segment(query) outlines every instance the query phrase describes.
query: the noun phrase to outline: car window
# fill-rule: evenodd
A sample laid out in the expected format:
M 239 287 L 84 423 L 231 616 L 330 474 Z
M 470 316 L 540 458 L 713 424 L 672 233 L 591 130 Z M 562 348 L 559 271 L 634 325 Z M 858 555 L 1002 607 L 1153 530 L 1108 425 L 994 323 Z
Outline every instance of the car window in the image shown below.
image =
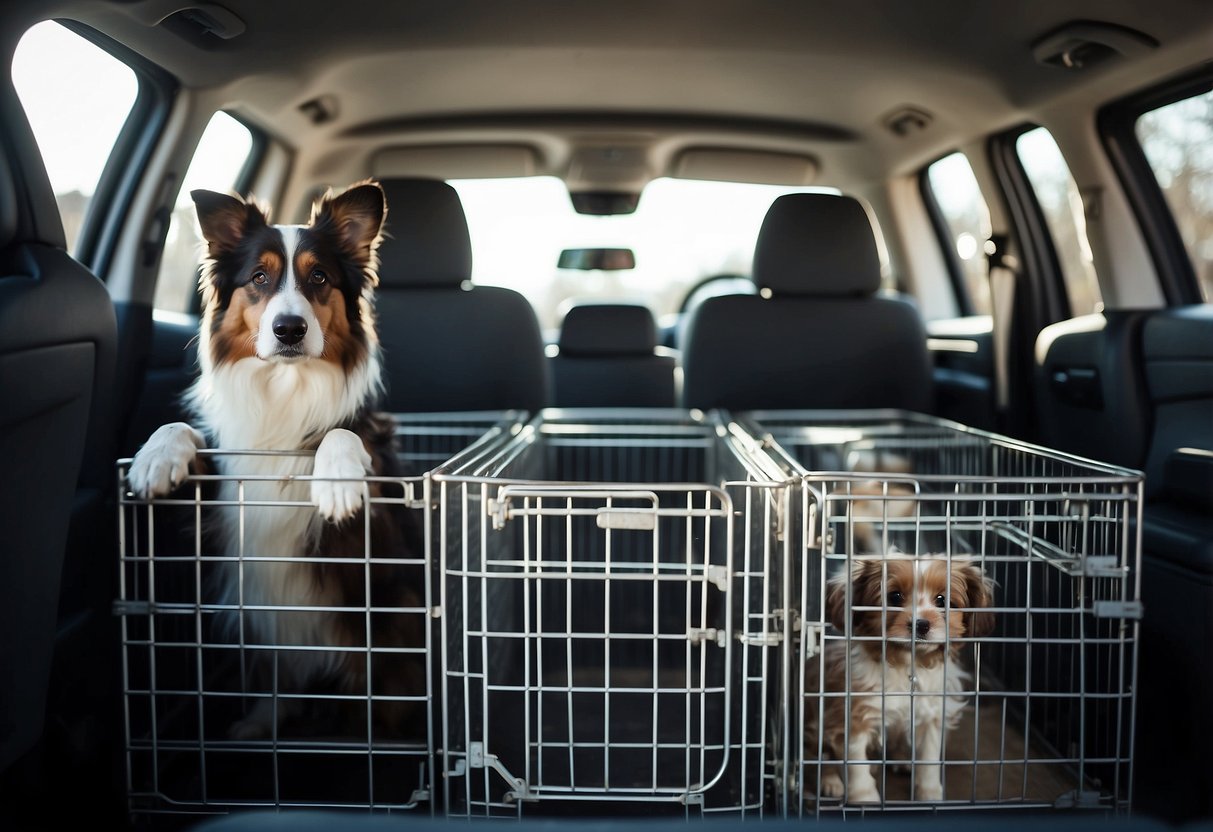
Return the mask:
M 202 238 L 190 192 L 198 187 L 227 193 L 233 189 L 254 148 L 253 134 L 250 129 L 227 113 L 220 111 L 213 115 L 199 142 L 178 194 L 169 224 L 157 279 L 154 306 L 159 313 L 187 313 L 191 308 L 196 285 L 197 268 L 200 261 Z
M 644 300 L 658 317 L 676 313 L 686 293 L 706 277 L 715 274 L 749 274 L 757 233 L 772 201 L 784 193 L 810 191 L 838 193 L 832 189 L 776 186 L 661 178 L 647 185 L 633 214 L 606 216 L 577 215 L 563 182 L 553 177 L 450 181 L 463 201 L 473 248 L 473 283 L 511 287 L 525 295 L 535 307 L 542 328 L 558 328 L 565 306 L 572 300 Z M 634 250 L 635 269 L 624 271 L 581 271 L 556 268 L 562 248 L 623 247 Z
M 38 145 L 62 216 L 69 251 L 75 253 L 85 215 L 110 154 L 137 98 L 139 82 L 134 70 L 91 42 L 54 21 L 45 21 L 30 28 L 22 37 L 13 56 L 12 79 Z
M 1071 314 L 1077 316 L 1092 313 L 1102 308 L 1102 299 L 1087 235 L 1082 200 L 1069 168 L 1055 140 L 1045 128 L 1035 128 L 1020 135 L 1016 141 L 1016 151 L 1045 218 L 1062 272 Z
M 944 252 L 959 268 L 963 291 L 967 292 L 970 311 L 977 315 L 990 315 L 990 295 L 985 246 L 991 235 L 991 225 L 988 208 L 968 159 L 959 151 L 936 161 L 927 168 L 927 182 L 946 228 L 947 236 L 945 243 L 951 249 Z
M 1140 116 L 1135 125 L 1136 135 L 1164 194 L 1192 263 L 1205 302 L 1213 302 L 1213 91 L 1155 109 Z

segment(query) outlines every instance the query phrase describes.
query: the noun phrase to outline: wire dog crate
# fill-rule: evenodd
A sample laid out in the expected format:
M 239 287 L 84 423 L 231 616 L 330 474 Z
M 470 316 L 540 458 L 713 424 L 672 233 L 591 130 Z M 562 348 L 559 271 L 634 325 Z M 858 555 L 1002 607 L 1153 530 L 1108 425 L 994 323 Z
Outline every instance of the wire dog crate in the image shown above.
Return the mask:
M 311 476 L 194 474 L 168 498 L 141 501 L 126 490 L 127 459 L 119 463 L 121 594 L 114 607 L 121 620 L 129 807 L 133 815 L 167 824 L 167 815 L 223 812 L 252 807 L 328 807 L 398 811 L 421 806 L 432 811 L 434 724 L 430 614 L 433 604 L 427 549 L 419 532 L 401 550 L 382 550 L 367 521 L 355 551 L 321 551 L 317 557 L 301 557 L 298 552 L 254 551 L 245 534 L 251 526 L 284 527 L 316 516 L 308 492 Z M 474 458 L 506 438 L 519 413 L 406 414 L 396 418 L 403 477 L 361 479 L 364 497 L 377 513 L 394 514 L 416 530 L 423 530 L 429 469 L 452 457 Z M 325 585 L 348 587 L 342 596 L 306 606 L 261 604 L 249 587 L 255 582 L 310 582 L 323 571 Z M 257 470 L 310 472 L 310 454 L 232 453 L 234 464 Z M 354 674 L 359 684 L 313 684 L 290 671 L 301 664 Z M 224 544 L 210 534 L 220 514 L 240 533 Z M 385 594 L 381 587 L 400 585 L 406 592 Z M 317 636 L 321 632 L 345 634 L 339 638 Z M 202 451 L 212 460 L 224 452 Z
M 435 500 L 439 507 L 437 556 L 441 567 L 444 809 L 449 816 L 513 816 L 587 813 L 760 814 L 769 806 L 773 703 L 778 699 L 778 629 L 767 584 L 779 563 L 775 516 L 787 510 L 788 489 L 762 483 L 739 445 L 701 415 L 682 411 L 572 411 L 548 411 L 480 464 L 435 473 Z
M 820 815 L 894 809 L 1079 807 L 1121 812 L 1130 808 L 1139 585 L 1141 474 L 1077 458 L 938 420 L 903 413 L 765 412 L 741 419 L 779 468 L 801 480 L 798 556 L 790 561 L 789 643 L 796 643 L 788 669 L 793 692 L 787 727 L 788 814 Z M 988 579 L 989 597 L 963 583 L 974 571 Z M 954 665 L 938 662 L 944 652 L 956 656 Z M 992 630 L 978 626 L 982 614 Z

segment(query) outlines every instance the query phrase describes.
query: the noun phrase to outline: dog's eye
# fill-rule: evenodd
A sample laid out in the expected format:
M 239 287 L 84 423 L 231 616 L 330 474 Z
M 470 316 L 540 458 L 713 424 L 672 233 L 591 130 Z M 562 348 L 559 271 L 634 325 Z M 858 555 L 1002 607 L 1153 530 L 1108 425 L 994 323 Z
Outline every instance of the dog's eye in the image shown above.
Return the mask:
M 941 609 L 947 607 L 947 598 L 942 594 L 935 596 L 934 601 L 935 605 Z
M 321 270 L 314 270 L 310 275 L 309 279 L 311 284 L 320 285 L 327 282 L 327 276 L 325 272 Z
M 257 285 L 266 285 L 268 282 L 268 277 L 264 271 L 256 271 L 252 277 L 252 282 Z
M 887 594 L 887 602 L 889 606 L 901 606 L 903 603 L 903 596 L 901 592 L 897 591 L 894 591 Z

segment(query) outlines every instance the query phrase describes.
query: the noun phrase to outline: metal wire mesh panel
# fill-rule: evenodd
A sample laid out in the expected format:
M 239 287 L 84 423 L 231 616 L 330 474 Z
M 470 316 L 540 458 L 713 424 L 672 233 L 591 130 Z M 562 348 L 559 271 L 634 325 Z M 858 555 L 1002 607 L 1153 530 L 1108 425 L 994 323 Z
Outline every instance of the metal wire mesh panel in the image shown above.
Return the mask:
M 1126 812 L 1131 802 L 1133 702 L 1137 642 L 1140 474 L 913 415 L 763 413 L 747 422 L 782 467 L 803 477 L 802 552 L 796 563 L 794 609 L 803 619 L 792 675 L 790 810 L 799 815 L 896 809 L 1082 807 Z
M 765 720 L 772 691 L 765 670 L 778 668 L 766 637 L 773 629 L 768 598 L 769 534 L 744 535 L 754 557 L 734 545 L 734 495 L 765 506 L 775 495 L 752 482 L 725 482 L 744 473 L 741 456 L 731 453 L 710 423 L 684 412 L 550 411 L 479 467 L 435 474 L 442 594 L 445 807 L 450 816 L 591 813 L 598 811 L 674 812 L 761 811 L 770 775 Z
M 127 460 L 119 463 L 121 590 L 114 609 L 121 617 L 129 804 L 132 813 L 149 818 L 170 813 L 211 813 L 251 807 L 343 807 L 393 811 L 432 806 L 433 723 L 431 613 L 433 603 L 423 525 L 426 477 L 358 479 L 368 511 L 336 530 L 320 521 L 310 498 L 311 455 L 206 451 L 201 462 L 213 472 L 217 457 L 226 457 L 225 471 L 263 471 L 259 474 L 196 474 L 166 499 L 139 500 L 126 489 Z M 401 462 L 415 473 L 460 450 L 472 458 L 507 432 L 510 414 L 437 414 L 397 418 L 397 433 L 403 436 Z M 289 551 L 276 541 L 298 539 L 290 530 L 308 528 L 309 549 Z

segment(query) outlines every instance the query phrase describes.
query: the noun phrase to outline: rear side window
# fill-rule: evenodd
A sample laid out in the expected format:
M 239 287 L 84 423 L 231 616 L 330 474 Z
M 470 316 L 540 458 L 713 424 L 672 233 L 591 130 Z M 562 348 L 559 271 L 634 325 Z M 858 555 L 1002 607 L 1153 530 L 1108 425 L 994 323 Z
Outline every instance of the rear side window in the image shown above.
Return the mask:
M 958 290 L 966 294 L 968 310 L 975 315 L 990 315 L 990 295 L 986 254 L 986 243 L 992 234 L 988 208 L 968 159 L 961 152 L 956 152 L 930 165 L 927 169 L 927 182 L 946 230 L 945 256 L 950 260 L 960 279 Z
M 78 34 L 51 20 L 32 26 L 22 37 L 13 56 L 12 79 L 40 150 L 62 216 L 69 251 L 76 253 L 85 216 L 109 157 L 139 93 L 139 79 L 130 67 Z
M 1213 302 L 1213 90 L 1194 97 L 1172 103 L 1141 115 L 1135 123 L 1135 133 L 1171 211 L 1196 275 L 1204 302 Z
M 1035 128 L 1020 135 L 1016 141 L 1016 151 L 1046 221 L 1062 273 L 1071 314 L 1077 316 L 1092 313 L 1102 308 L 1102 300 L 1087 234 L 1081 196 L 1068 166 L 1053 136 L 1045 128 Z
M 233 192 L 254 150 L 254 136 L 249 128 L 225 112 L 219 111 L 213 115 L 199 142 L 176 199 L 166 237 L 157 280 L 154 305 L 160 312 L 187 313 L 192 310 L 198 267 L 202 253 L 202 237 L 190 191 L 200 188 L 222 192 Z

